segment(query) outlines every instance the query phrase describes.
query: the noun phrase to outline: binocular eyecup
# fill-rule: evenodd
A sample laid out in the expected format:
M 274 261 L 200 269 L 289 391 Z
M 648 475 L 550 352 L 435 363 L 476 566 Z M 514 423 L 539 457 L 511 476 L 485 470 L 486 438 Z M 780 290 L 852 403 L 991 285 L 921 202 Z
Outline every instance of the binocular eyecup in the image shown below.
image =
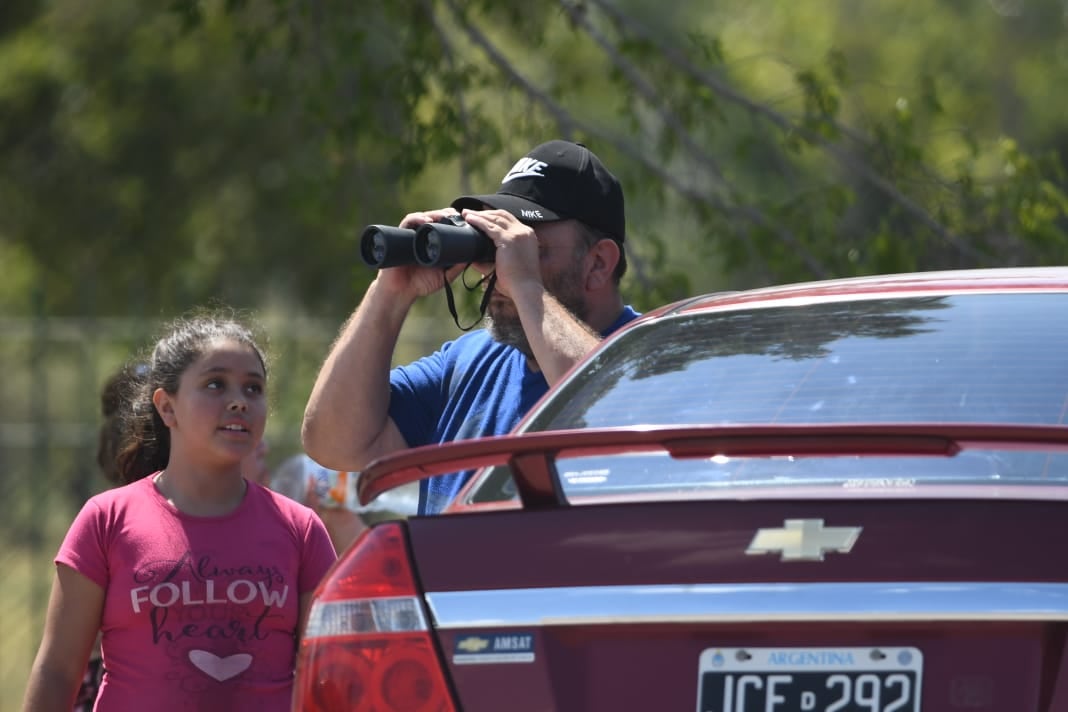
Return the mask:
M 360 254 L 366 265 L 377 269 L 414 264 L 427 267 L 442 267 L 479 262 L 494 262 L 495 246 L 491 239 L 469 225 L 458 215 L 449 215 L 435 222 L 423 224 L 416 230 L 376 224 L 367 226 L 363 231 L 360 240 Z

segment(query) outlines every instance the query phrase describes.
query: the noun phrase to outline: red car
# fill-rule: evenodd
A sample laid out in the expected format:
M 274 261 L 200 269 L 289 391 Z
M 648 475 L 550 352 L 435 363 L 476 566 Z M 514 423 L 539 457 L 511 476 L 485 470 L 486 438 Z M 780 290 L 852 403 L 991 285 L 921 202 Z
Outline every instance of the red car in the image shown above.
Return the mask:
M 698 297 L 651 312 L 612 336 L 542 400 L 512 435 L 414 449 L 382 459 L 364 471 L 359 488 L 365 501 L 388 489 L 435 473 L 477 470 L 447 514 L 377 524 L 352 545 L 320 585 L 300 647 L 294 708 L 317 712 L 589 712 L 633 710 L 720 712 L 1033 712 L 1068 709 L 1068 554 L 1060 551 L 1068 532 L 1068 268 L 1027 268 L 911 274 L 827 281 Z

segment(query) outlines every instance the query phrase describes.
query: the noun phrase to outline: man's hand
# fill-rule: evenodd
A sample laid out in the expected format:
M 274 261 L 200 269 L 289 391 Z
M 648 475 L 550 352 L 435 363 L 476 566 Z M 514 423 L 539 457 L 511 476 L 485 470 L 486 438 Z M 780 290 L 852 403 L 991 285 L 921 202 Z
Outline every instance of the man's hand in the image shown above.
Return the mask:
M 501 209 L 479 211 L 466 210 L 462 213 L 465 221 L 491 239 L 496 246 L 495 269 L 497 279 L 495 290 L 502 295 L 511 299 L 520 286 L 542 285 L 538 240 L 533 228 L 521 222 L 509 212 Z
M 453 266 L 444 271 L 435 267 L 425 267 L 415 264 L 380 269 L 376 280 L 382 289 L 409 303 L 414 303 L 418 298 L 428 296 L 442 289 L 447 278 L 451 283 L 463 270 L 463 266 Z M 448 215 L 458 214 L 452 207 L 442 209 L 410 213 L 403 218 L 399 227 L 415 230 L 421 225 L 436 221 Z

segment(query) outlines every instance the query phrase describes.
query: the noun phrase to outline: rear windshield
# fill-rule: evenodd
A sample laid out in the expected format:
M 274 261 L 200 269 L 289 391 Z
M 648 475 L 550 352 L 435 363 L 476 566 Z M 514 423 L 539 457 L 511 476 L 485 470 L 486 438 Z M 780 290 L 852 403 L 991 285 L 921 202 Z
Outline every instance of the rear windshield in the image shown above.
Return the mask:
M 900 423 L 997 423 L 1059 425 L 1068 417 L 1068 362 L 1060 341 L 1068 341 L 1068 295 L 1051 293 L 968 294 L 822 303 L 679 316 L 635 327 L 598 355 L 525 424 L 524 431 L 644 425 Z M 665 456 L 617 456 L 558 463 L 568 495 L 605 493 L 621 488 L 629 492 L 652 492 L 817 483 L 843 487 L 921 486 L 926 482 L 1068 482 L 1065 458 L 1043 452 L 968 452 L 949 458 L 864 458 L 807 458 L 803 460 L 744 459 L 727 462 L 672 462 Z M 508 497 L 507 470 L 502 468 L 475 500 Z
M 1068 294 L 975 294 L 971 295 L 821 304 L 687 316 L 650 324 L 624 335 L 539 413 L 526 429 L 540 430 L 648 424 L 926 422 L 986 422 L 1028 424 L 1064 424 L 1068 386 L 1068 356 L 1060 341 L 1068 342 Z

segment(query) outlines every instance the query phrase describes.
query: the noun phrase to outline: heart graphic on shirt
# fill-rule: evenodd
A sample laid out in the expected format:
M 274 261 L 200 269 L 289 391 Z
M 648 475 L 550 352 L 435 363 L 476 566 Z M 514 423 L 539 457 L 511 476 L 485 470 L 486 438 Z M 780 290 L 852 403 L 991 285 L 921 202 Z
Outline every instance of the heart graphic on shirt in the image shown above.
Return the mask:
M 187 655 L 195 667 L 220 682 L 230 679 L 246 670 L 251 664 L 253 657 L 249 654 L 236 654 L 221 658 L 207 651 L 197 650 L 191 650 Z

